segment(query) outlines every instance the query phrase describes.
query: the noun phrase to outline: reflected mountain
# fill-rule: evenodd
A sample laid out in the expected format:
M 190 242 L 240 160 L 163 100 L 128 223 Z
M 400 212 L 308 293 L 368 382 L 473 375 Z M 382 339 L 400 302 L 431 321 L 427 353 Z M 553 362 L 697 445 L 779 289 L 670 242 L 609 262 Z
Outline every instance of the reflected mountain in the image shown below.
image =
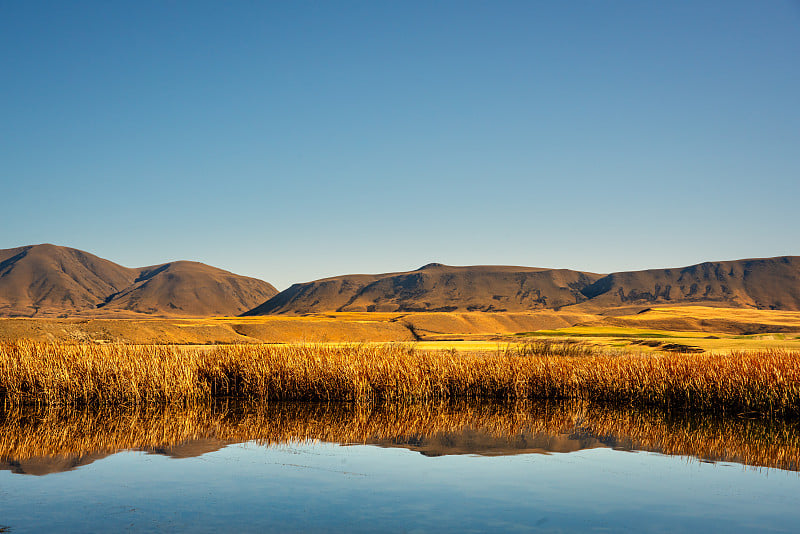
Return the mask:
M 94 461 L 102 459 L 110 455 L 110 453 L 101 453 L 97 454 L 89 454 L 83 455 L 77 454 L 57 455 L 19 459 L 7 459 L 0 461 L 0 470 L 8 470 L 16 474 L 23 474 L 39 476 L 74 470 L 75 468 L 93 463 Z
M 487 456 L 500 456 L 520 454 L 542 454 L 575 452 L 586 449 L 615 447 L 590 435 L 533 433 L 525 431 L 513 436 L 493 436 L 472 428 L 467 428 L 457 432 L 446 432 L 428 436 L 401 437 L 390 439 L 377 439 L 369 441 L 369 444 L 388 448 L 397 447 L 415 451 L 429 457 L 468 454 Z
M 369 405 L 302 403 L 244 403 L 224 401 L 182 407 L 164 406 L 88 409 L 49 407 L 14 408 L 0 413 L 0 468 L 20 474 L 43 475 L 71 470 L 127 449 L 176 458 L 198 457 L 236 443 L 255 442 L 261 445 L 281 445 L 317 441 L 349 445 L 361 444 L 408 449 L 431 457 L 459 454 L 490 456 L 565 453 L 595 448 L 650 451 L 699 459 L 797 471 L 800 464 L 800 429 L 798 422 L 736 418 L 636 409 L 620 410 L 577 402 L 546 402 L 488 403 L 454 402 L 404 405 Z

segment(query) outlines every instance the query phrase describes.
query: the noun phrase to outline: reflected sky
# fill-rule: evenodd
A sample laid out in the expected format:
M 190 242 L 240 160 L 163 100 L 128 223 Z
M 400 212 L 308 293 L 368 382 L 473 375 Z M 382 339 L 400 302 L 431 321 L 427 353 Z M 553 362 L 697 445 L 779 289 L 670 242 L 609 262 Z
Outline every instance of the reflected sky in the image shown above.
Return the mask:
M 497 531 L 795 531 L 800 521 L 800 475 L 795 471 L 749 466 L 729 461 L 708 462 L 697 456 L 639 452 L 632 426 L 618 413 L 596 413 L 582 405 L 525 405 L 383 407 L 323 406 L 223 406 L 156 411 L 72 412 L 73 418 L 57 418 L 53 411 L 5 414 L 0 435 L 6 470 L 0 471 L 0 523 L 15 532 L 194 531 Z M 672 425 L 676 432 L 661 439 L 675 447 L 681 430 L 694 429 L 694 443 L 708 441 L 713 433 L 720 439 L 771 434 L 775 440 L 791 443 L 791 424 L 765 429 L 763 422 L 743 421 L 733 423 L 642 412 L 630 419 L 664 429 Z M 42 451 L 44 432 L 62 432 L 49 444 L 62 443 L 61 453 L 24 457 L 24 451 Z M 599 429 L 605 417 L 617 421 L 617 433 L 591 434 L 592 425 Z M 70 450 L 67 445 L 81 435 L 94 450 Z M 48 458 L 50 468 L 37 473 L 25 470 Z M 126 450 L 113 454 L 113 445 L 127 444 Z M 12 440 L 7 432 L 22 432 Z M 13 442 L 19 456 L 11 457 Z M 134 431 L 147 424 L 146 432 Z

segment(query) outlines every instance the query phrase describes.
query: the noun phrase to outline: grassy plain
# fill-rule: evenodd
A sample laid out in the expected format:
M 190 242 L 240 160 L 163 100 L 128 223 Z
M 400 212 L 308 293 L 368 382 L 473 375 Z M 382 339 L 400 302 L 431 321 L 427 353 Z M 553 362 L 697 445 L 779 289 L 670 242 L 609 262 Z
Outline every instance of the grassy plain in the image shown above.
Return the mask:
M 601 317 L 593 321 L 559 329 L 530 331 L 516 334 L 521 338 L 576 339 L 599 346 L 614 347 L 629 347 L 647 351 L 664 350 L 665 346 L 675 345 L 694 348 L 709 352 L 722 353 L 747 350 L 800 349 L 800 312 L 773 310 L 763 310 L 686 306 L 655 308 L 628 315 Z
M 701 349 L 706 352 L 727 353 L 734 351 L 779 349 L 784 348 L 800 350 L 800 334 L 786 334 L 782 333 L 741 335 L 732 334 L 631 328 L 624 327 L 588 326 L 586 327 L 573 327 L 556 330 L 544 330 L 517 334 L 521 338 L 543 338 L 555 340 L 578 340 L 598 346 L 626 348 L 634 348 L 645 351 L 658 351 L 673 345 Z
M 577 340 L 600 347 L 646 351 L 664 350 L 665 345 L 684 346 L 719 353 L 743 350 L 800 349 L 800 312 L 685 306 L 613 311 L 606 315 L 551 311 L 508 313 L 467 312 L 441 313 L 319 313 L 296 317 L 282 316 L 192 318 L 41 319 L 18 318 L 0 319 L 0 341 L 30 340 L 44 342 L 208 345 L 218 344 L 400 342 L 416 342 L 419 349 L 495 350 L 530 339 Z

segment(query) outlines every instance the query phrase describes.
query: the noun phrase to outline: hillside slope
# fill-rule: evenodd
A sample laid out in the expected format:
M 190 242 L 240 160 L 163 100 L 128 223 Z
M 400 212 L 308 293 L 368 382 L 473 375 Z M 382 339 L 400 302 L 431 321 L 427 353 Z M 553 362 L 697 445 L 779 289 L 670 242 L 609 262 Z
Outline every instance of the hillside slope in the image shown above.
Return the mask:
M 703 263 L 680 268 L 620 272 L 607 275 L 561 269 L 545 269 L 525 267 L 485 266 L 455 267 L 432 263 L 415 271 L 369 275 L 346 275 L 293 285 L 244 315 L 286 314 L 291 315 L 325 312 L 431 312 L 476 311 L 513 312 L 543 309 L 561 309 L 592 313 L 622 311 L 629 313 L 654 305 L 694 305 L 791 310 L 800 310 L 800 256 L 779 257 Z
M 91 313 L 97 314 L 121 311 L 162 315 L 237 315 L 275 295 L 278 291 L 267 282 L 238 275 L 199 263 L 182 261 L 144 268 L 127 268 L 80 250 L 47 244 L 0 250 L 0 316 L 39 317 L 70 316 Z
M 142 268 L 134 283 L 112 297 L 100 307 L 106 310 L 126 310 L 141 313 L 157 314 L 162 313 L 199 316 L 237 315 L 250 309 L 253 305 L 277 294 L 277 290 L 269 284 L 257 279 L 241 276 L 197 262 L 179 261 L 160 265 Z
M 587 300 L 580 290 L 602 277 L 598 274 L 558 269 L 543 269 L 527 267 L 493 266 L 456 267 L 437 264 L 430 264 L 414 271 L 373 275 L 347 275 L 294 285 L 244 315 L 285 314 L 298 314 L 327 311 L 355 312 L 474 311 L 520 311 L 547 308 L 557 308 Z
M 132 284 L 137 276 L 137 270 L 126 268 L 83 251 L 70 248 L 45 244 L 0 250 L 0 316 L 46 316 L 75 313 L 82 310 L 93 309 L 110 295 L 120 291 Z
M 581 291 L 589 301 L 577 307 L 589 309 L 599 309 L 617 306 L 668 304 L 696 304 L 764 309 L 800 310 L 800 257 L 794 256 L 713 262 L 708 262 L 681 268 L 648 270 L 613 273 L 598 280 Z

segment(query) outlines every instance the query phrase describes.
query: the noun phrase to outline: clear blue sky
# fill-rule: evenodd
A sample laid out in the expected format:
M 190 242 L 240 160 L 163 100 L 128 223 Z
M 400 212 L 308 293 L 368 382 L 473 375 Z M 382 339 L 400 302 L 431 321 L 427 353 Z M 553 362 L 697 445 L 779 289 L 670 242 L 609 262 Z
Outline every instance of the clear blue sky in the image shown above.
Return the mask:
M 277 286 L 345 273 L 407 270 L 434 261 L 451 264 L 507 264 L 609 271 L 686 265 L 703 261 L 800 253 L 800 3 L 787 1 L 385 2 L 49 2 L 0 0 L 0 248 L 47 242 L 83 249 L 130 267 L 189 258 L 270 281 Z

